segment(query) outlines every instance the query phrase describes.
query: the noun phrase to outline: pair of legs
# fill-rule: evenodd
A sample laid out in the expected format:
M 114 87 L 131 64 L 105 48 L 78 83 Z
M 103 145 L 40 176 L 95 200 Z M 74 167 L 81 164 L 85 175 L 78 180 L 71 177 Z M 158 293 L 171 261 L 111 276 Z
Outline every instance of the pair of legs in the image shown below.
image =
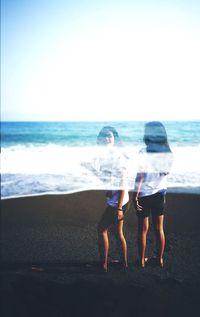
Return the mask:
M 159 264 L 162 268 L 163 266 L 163 257 L 165 245 L 165 236 L 163 226 L 164 219 L 164 215 L 159 215 L 161 216 L 152 216 L 154 230 L 155 234 L 156 244 L 157 253 Z M 146 245 L 147 235 L 149 227 L 149 217 L 145 216 L 147 217 L 138 217 L 138 250 L 141 268 L 145 266 L 145 259 Z
M 125 268 L 128 267 L 127 256 L 127 246 L 123 231 L 123 228 L 124 220 L 118 220 L 117 218 L 117 214 L 116 209 L 110 206 L 108 206 L 105 211 L 98 225 L 98 242 L 101 261 L 103 262 L 103 268 L 104 272 L 107 272 L 108 268 L 108 264 L 109 244 L 109 231 L 110 229 L 114 229 L 115 235 L 116 238 L 118 243 L 121 250 L 122 257 L 122 261 Z
M 160 266 L 163 267 L 163 256 L 165 245 L 165 236 L 163 227 L 164 221 L 164 214 L 165 196 L 165 192 L 159 192 L 152 195 L 146 196 L 139 198 L 139 204 L 142 208 L 142 210 L 137 212 L 138 220 L 138 249 L 141 268 L 145 266 L 145 259 L 146 245 L 147 235 L 149 227 L 149 219 L 150 213 L 152 214 L 153 228 L 154 228 L 156 243 L 158 261 Z

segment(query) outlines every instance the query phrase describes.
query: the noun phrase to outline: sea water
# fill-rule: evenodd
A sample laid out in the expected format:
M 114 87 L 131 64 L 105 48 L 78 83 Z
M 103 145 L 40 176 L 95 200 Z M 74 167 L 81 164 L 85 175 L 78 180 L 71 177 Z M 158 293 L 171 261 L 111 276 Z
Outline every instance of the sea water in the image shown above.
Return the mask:
M 114 127 L 118 132 L 123 145 L 120 150 L 126 159 L 127 171 L 127 182 L 129 190 L 133 190 L 135 178 L 138 166 L 138 154 L 140 150 L 144 145 L 143 138 L 145 122 L 128 122 L 1 122 L 1 197 L 4 198 L 45 194 L 55 194 L 68 193 L 91 189 L 109 189 L 110 184 L 98 177 L 93 168 L 93 164 L 96 158 L 108 155 L 101 147 L 97 146 L 97 136 L 102 127 L 108 125 Z M 174 158 L 170 173 L 168 177 L 168 187 L 170 191 L 188 192 L 200 194 L 200 121 L 171 121 L 169 122 L 162 122 L 166 129 L 168 135 L 168 139 Z

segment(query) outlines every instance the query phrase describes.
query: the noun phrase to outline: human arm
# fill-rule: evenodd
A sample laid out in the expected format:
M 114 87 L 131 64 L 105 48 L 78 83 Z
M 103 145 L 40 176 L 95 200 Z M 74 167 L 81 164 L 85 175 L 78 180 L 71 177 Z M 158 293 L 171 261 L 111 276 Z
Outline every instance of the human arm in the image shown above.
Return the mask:
M 136 191 L 134 195 L 133 196 L 133 202 L 136 209 L 136 211 L 142 211 L 142 206 L 139 205 L 139 201 L 138 200 L 140 191 L 141 191 L 142 184 L 144 180 L 144 173 L 138 173 L 136 179 Z
M 124 196 L 125 194 L 125 190 L 119 190 L 118 195 L 118 202 L 116 210 L 117 209 L 118 220 L 122 220 L 123 218 L 123 211 L 122 209 Z

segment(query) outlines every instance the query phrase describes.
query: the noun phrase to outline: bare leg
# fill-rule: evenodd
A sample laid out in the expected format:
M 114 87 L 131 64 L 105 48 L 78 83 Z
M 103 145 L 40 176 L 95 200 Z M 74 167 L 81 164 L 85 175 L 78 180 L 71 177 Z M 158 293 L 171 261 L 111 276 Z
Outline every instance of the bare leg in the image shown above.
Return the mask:
M 109 220 L 108 213 L 107 209 L 106 209 L 100 220 L 98 224 L 98 229 L 97 227 L 98 233 L 98 243 L 100 258 L 101 263 L 103 263 L 103 268 L 104 272 L 107 272 L 108 266 L 108 260 L 109 242 L 108 236 Z
M 127 245 L 124 235 L 123 230 L 123 226 L 124 222 L 122 219 L 121 222 L 120 220 L 116 226 L 117 238 L 120 243 L 121 248 L 122 252 L 123 262 L 124 267 L 126 268 L 128 267 L 127 252 Z
M 144 217 L 138 217 L 138 247 L 139 259 L 141 267 L 144 267 L 145 265 L 145 261 L 146 243 L 147 235 L 149 227 L 149 219 L 148 217 L 142 218 Z
M 158 257 L 160 266 L 163 267 L 163 257 L 165 245 L 165 236 L 163 227 L 164 219 L 164 215 L 160 215 L 162 216 L 154 216 L 153 219 L 154 230 L 155 234 L 157 250 Z
M 103 243 L 104 253 L 103 268 L 106 273 L 108 269 L 108 256 L 109 246 L 108 231 L 107 229 L 106 229 L 102 231 L 102 237 Z

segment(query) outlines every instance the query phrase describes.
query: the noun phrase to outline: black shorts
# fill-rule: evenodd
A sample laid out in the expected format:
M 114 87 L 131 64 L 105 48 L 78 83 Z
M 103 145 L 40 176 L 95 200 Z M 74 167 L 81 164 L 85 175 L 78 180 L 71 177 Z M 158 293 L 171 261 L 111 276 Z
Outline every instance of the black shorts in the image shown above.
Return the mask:
M 165 193 L 163 192 L 159 192 L 152 195 L 142 197 L 138 198 L 138 202 L 141 207 L 142 205 L 142 211 L 137 211 L 137 216 L 142 217 L 149 217 L 151 212 L 152 216 L 157 216 L 164 215 L 165 199 Z
M 98 224 L 99 229 L 105 229 L 113 225 L 117 224 L 120 220 L 118 218 L 118 213 L 116 207 L 113 207 L 109 205 L 107 205 L 106 209 L 103 214 Z M 122 207 L 123 213 L 124 215 L 129 206 L 129 203 L 128 203 L 123 206 Z M 123 219 L 124 218 L 120 219 L 123 220 Z

